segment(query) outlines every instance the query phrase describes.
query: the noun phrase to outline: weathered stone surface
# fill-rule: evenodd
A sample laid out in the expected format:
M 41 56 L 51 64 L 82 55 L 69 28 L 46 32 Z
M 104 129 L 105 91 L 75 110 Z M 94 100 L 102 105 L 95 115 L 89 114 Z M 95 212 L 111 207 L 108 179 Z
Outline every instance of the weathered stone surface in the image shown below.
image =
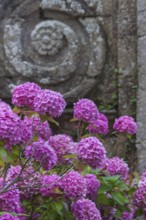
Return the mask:
M 142 173 L 146 168 L 146 126 L 146 73 L 146 36 L 143 37 L 140 37 L 138 41 L 138 58 L 139 72 L 138 76 L 139 80 L 138 92 L 137 103 L 137 119 L 138 125 L 137 142 L 137 146 L 138 164 L 139 169 Z
M 137 0 L 137 8 L 138 12 L 141 11 L 145 10 L 146 8 L 146 1 L 144 0 Z
M 118 72 L 119 70 L 118 79 L 118 88 L 119 100 L 118 98 L 119 105 L 119 109 L 118 109 L 120 114 L 130 114 L 135 112 L 135 104 L 136 94 L 135 89 L 134 89 L 137 84 L 136 77 L 137 79 L 137 27 L 136 22 L 137 24 L 136 9 L 136 0 L 124 0 L 126 1 L 119 0 L 118 17 Z
M 145 24 L 146 18 L 146 8 L 145 10 L 138 13 L 138 35 L 139 37 L 144 36 L 146 36 L 146 22 Z
M 142 0 L 137 0 L 137 4 L 138 12 L 137 16 L 138 24 L 138 73 L 138 87 L 137 106 L 137 120 L 138 124 L 137 143 L 137 147 L 138 165 L 139 171 L 143 172 L 146 168 L 146 1 Z
M 115 34 L 116 24 L 116 17 L 117 5 L 116 0 L 101 1 L 101 0 L 68 1 L 60 0 L 36 0 L 34 5 L 34 0 L 27 0 L 23 1 L 17 0 L 12 1 L 8 0 L 4 1 L 0 0 L 0 9 L 2 13 L 0 15 L 0 46 L 1 50 L 0 61 L 0 76 L 1 80 L 0 85 L 3 91 L 0 91 L 0 97 L 7 98 L 11 97 L 10 88 L 26 81 L 33 81 L 40 84 L 45 88 L 49 88 L 59 91 L 64 94 L 65 98 L 71 103 L 82 97 L 88 97 L 93 99 L 99 103 L 101 101 L 105 106 L 112 102 L 112 98 L 115 88 L 116 72 L 113 71 L 116 69 L 116 45 L 117 39 Z

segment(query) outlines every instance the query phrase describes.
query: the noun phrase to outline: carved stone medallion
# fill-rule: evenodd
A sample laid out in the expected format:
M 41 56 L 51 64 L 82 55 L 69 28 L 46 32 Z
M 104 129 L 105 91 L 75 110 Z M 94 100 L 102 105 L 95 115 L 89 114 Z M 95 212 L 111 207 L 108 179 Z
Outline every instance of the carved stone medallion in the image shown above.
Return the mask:
M 34 0 L 23 0 L 17 7 L 13 9 L 11 14 L 5 16 L 3 24 L 3 37 L 4 47 L 3 56 L 5 56 L 5 67 L 11 82 L 8 86 L 18 84 L 27 81 L 33 81 L 42 85 L 47 88 L 50 88 L 61 92 L 69 100 L 73 101 L 86 95 L 94 86 L 97 82 L 97 76 L 101 74 L 105 58 L 105 44 L 100 25 L 96 16 L 101 9 L 101 1 L 96 0 L 92 1 L 88 0 L 84 0 L 82 4 L 77 1 L 51 0 L 41 0 L 43 1 L 36 0 L 34 5 Z M 92 13 L 96 13 L 94 17 L 90 16 Z M 92 9 L 93 5 L 96 10 L 95 12 Z

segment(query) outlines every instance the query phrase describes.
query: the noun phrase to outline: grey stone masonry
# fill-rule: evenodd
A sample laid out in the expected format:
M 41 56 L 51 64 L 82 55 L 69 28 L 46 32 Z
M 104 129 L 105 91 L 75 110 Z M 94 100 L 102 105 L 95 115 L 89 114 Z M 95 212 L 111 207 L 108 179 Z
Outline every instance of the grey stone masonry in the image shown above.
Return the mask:
M 137 18 L 138 38 L 138 88 L 137 107 L 137 120 L 138 124 L 137 143 L 137 147 L 138 165 L 139 171 L 143 171 L 146 170 L 146 1 L 144 0 L 137 0 Z

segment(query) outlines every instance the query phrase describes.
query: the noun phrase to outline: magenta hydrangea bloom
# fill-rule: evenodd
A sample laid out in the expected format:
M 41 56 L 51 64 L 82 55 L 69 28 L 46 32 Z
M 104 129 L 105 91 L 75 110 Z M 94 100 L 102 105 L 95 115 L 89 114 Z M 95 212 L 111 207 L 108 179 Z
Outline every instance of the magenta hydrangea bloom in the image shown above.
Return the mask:
M 8 189 L 10 190 L 4 193 L 0 194 L 0 210 L 2 210 L 4 212 L 10 212 L 21 213 L 21 208 L 20 197 L 20 193 L 18 189 L 16 189 L 12 188 L 16 186 L 13 186 Z M 0 178 L 0 188 L 2 188 L 3 178 Z
M 97 192 L 100 186 L 100 182 L 99 181 L 94 174 L 88 174 L 83 177 L 85 178 L 87 185 L 87 197 L 92 200 L 95 200 L 97 195 Z
M 42 175 L 41 180 L 40 179 L 41 185 L 40 192 L 42 196 L 48 196 L 48 197 L 57 195 L 57 193 L 55 191 L 56 188 L 59 188 L 59 179 L 60 177 L 58 175 L 54 174 L 50 175 Z
M 78 172 L 74 171 L 71 171 L 63 177 L 60 181 L 60 185 L 61 189 L 63 189 L 64 192 L 66 197 L 70 199 L 74 199 L 81 198 L 85 197 L 87 192 L 86 181 L 83 176 L 81 176 Z
M 137 125 L 133 118 L 129 116 L 125 116 L 127 115 L 123 116 L 122 116 L 116 119 L 114 124 L 113 127 L 117 132 L 122 133 L 135 134 L 137 131 Z
M 100 113 L 99 112 L 98 117 L 96 120 L 89 124 L 88 129 L 91 134 L 102 134 L 104 135 L 108 133 L 108 120 L 106 116 L 104 114 Z
M 21 179 L 15 183 L 15 186 L 17 186 L 20 192 L 20 198 L 22 199 L 26 199 L 30 198 L 34 195 L 38 194 L 39 191 L 40 181 L 41 174 L 38 172 L 34 172 L 34 170 L 32 166 L 27 166 L 23 171 L 20 177 Z M 6 179 L 7 184 L 13 180 L 18 177 L 21 171 L 21 166 L 17 165 L 18 166 L 12 166 L 8 169 Z M 36 187 L 37 186 L 39 187 Z M 24 188 L 21 188 L 22 187 Z
M 2 214 L 4 215 L 0 216 L 0 220 L 18 220 L 20 219 L 16 216 L 14 216 L 10 214 Z
M 6 103 L 4 102 L 0 99 L 0 112 L 5 111 L 12 111 L 10 106 Z
M 135 192 L 133 196 L 133 201 L 134 205 L 140 208 L 145 209 L 146 207 L 146 180 L 145 173 L 143 173 L 142 177 L 139 183 L 138 188 Z
M 125 160 L 118 158 L 120 157 L 112 157 L 114 158 L 106 159 L 105 164 L 106 171 L 107 169 L 108 171 L 111 176 L 116 175 L 120 175 L 121 179 L 126 180 L 128 176 L 129 168 L 126 162 L 123 161 Z
M 145 170 L 142 174 L 142 178 L 144 178 L 144 180 L 146 176 L 146 172 Z
M 131 212 L 124 211 L 122 214 L 121 218 L 119 219 L 124 220 L 133 220 L 134 218 L 134 214 L 135 213 Z
M 50 127 L 47 121 L 43 122 L 41 120 L 39 117 L 32 116 L 31 118 L 26 117 L 24 118 L 24 122 L 27 126 L 32 132 L 33 135 L 38 135 L 36 136 L 40 137 L 45 140 L 48 140 L 49 138 L 52 134 L 51 128 Z
M 32 135 L 30 130 L 28 128 L 19 117 L 19 116 L 12 112 L 13 111 L 8 111 L 4 112 L 0 112 L 0 138 L 3 142 L 4 140 L 5 146 L 6 148 L 11 150 L 11 146 L 14 145 L 23 143 L 27 141 L 31 136 Z
M 30 108 L 32 111 L 33 109 L 34 99 L 37 94 L 37 93 L 41 91 L 41 88 L 36 84 L 32 82 L 27 82 L 25 83 L 15 87 L 12 93 L 12 103 L 17 106 L 20 107 L 25 107 L 23 106 Z
M 41 90 L 38 94 L 37 92 L 35 99 L 34 100 L 34 110 L 39 113 L 42 114 L 48 113 L 50 116 L 55 117 L 59 117 L 63 112 L 66 105 L 66 103 L 62 95 L 58 92 L 52 91 L 53 90 L 43 89 L 45 90 Z
M 102 166 L 104 159 L 105 161 L 106 155 L 106 151 L 102 143 L 95 137 L 87 137 L 89 138 L 85 138 L 80 141 L 77 148 L 77 152 L 79 159 L 81 159 L 94 169 L 99 168 Z
M 92 101 L 88 99 L 84 98 L 82 100 L 81 98 L 78 102 L 74 103 L 74 118 L 80 120 L 82 120 L 86 122 L 91 122 L 96 120 L 99 112 L 98 111 L 96 104 Z
M 57 162 L 57 158 L 56 154 L 54 150 L 48 143 L 41 140 L 39 140 L 41 141 L 33 142 L 31 146 L 27 146 L 25 150 L 25 154 L 26 158 L 33 157 L 34 159 L 42 164 L 43 169 L 48 170 L 52 169 L 56 164 Z
M 133 196 L 133 201 L 134 205 L 140 208 L 145 209 L 146 207 L 146 187 L 139 187 L 135 192 Z
M 73 161 L 65 158 L 64 157 L 65 155 L 74 154 L 76 153 L 76 146 L 73 141 L 71 137 L 65 134 L 59 134 L 57 135 L 51 136 L 49 139 L 49 143 L 51 146 L 55 151 L 57 155 L 58 161 L 58 163 L 63 163 L 70 162 Z
M 72 206 L 72 211 L 75 217 L 75 220 L 102 220 L 100 213 L 100 212 L 96 207 L 95 203 L 88 199 L 79 199 L 81 200 L 77 200 Z
M 32 131 L 29 126 L 27 126 L 26 122 L 25 124 L 23 120 L 21 120 L 20 123 L 19 128 L 19 132 L 21 135 L 21 140 L 20 145 L 22 143 L 26 144 L 32 137 L 33 135 Z

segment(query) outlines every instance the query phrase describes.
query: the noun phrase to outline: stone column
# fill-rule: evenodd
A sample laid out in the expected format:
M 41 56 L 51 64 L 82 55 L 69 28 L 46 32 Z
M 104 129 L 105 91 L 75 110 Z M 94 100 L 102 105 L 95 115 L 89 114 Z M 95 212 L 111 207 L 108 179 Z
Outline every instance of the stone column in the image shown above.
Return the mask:
M 136 4 L 136 0 L 119 0 L 118 3 L 118 45 L 117 47 L 118 53 L 117 55 L 118 59 L 118 109 L 119 115 L 130 114 L 130 115 L 135 113 L 136 90 L 135 90 L 137 82 L 137 32 L 137 28 L 136 21 L 137 23 Z
M 138 164 L 138 168 L 141 172 L 145 170 L 146 170 L 146 1 L 144 0 L 137 0 L 137 14 L 138 42 L 138 87 L 137 106 L 137 120 L 138 124 L 137 143 L 137 148 Z

